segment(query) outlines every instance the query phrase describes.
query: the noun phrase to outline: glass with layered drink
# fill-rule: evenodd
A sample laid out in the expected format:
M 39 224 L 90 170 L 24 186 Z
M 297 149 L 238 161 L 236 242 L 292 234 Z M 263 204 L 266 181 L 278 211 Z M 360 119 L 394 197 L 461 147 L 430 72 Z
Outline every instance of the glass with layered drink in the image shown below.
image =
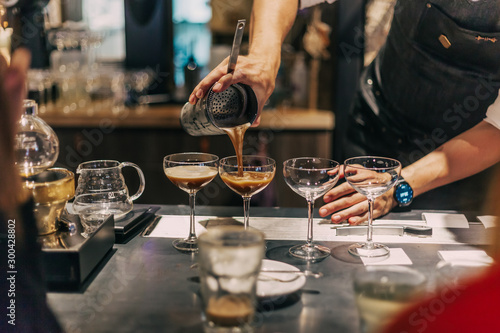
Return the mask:
M 275 174 L 276 164 L 274 160 L 268 157 L 252 155 L 243 155 L 240 160 L 235 156 L 227 157 L 220 160 L 219 167 L 219 175 L 226 185 L 233 191 L 242 196 L 244 205 L 244 225 L 247 229 L 249 225 L 249 210 L 251 197 L 255 194 L 260 192 L 265 189 L 273 179 Z
M 199 243 L 199 257 L 198 255 L 201 294 L 204 319 L 204 331 L 210 333 L 249 333 L 254 331 L 252 324 L 254 317 L 256 305 L 256 286 L 265 249 L 264 242 L 264 236 L 261 232 L 254 229 L 245 229 L 240 226 L 221 226 L 212 228 L 200 236 Z
M 177 239 L 173 241 L 173 246 L 177 249 L 182 251 L 193 252 L 198 250 L 198 241 L 195 230 L 195 197 L 197 192 L 213 180 L 218 174 L 217 166 L 218 160 L 218 156 L 212 154 L 193 152 L 183 153 L 172 154 L 164 157 L 163 168 L 168 179 L 175 185 L 189 194 L 190 216 L 190 228 L 188 237 L 184 239 Z

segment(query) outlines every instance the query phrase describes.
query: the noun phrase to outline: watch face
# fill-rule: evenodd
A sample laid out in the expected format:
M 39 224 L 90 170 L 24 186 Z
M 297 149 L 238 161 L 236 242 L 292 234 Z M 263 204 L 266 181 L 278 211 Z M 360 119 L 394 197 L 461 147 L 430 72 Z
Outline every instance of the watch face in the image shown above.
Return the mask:
M 412 202 L 413 196 L 413 191 L 410 185 L 406 183 L 401 183 L 396 187 L 395 192 L 395 198 L 398 203 L 402 206 L 408 205 Z

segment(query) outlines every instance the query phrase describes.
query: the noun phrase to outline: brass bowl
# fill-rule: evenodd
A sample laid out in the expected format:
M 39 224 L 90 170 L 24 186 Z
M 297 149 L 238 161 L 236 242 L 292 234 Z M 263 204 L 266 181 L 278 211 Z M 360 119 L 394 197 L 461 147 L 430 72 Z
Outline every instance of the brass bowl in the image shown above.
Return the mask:
M 74 197 L 75 191 L 74 173 L 68 170 L 61 168 L 50 168 L 35 176 L 25 179 L 23 186 L 31 192 L 35 203 L 34 213 L 37 223 L 38 231 L 39 235 L 45 235 L 50 234 L 58 230 L 60 216 L 68 200 L 70 200 Z

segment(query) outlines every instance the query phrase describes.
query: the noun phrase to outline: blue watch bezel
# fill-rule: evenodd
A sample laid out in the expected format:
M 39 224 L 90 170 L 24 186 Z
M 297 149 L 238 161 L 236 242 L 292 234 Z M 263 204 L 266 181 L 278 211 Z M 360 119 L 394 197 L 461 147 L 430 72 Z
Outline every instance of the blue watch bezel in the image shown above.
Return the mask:
M 413 190 L 409 184 L 404 180 L 400 180 L 396 186 L 394 193 L 394 197 L 396 201 L 399 205 L 401 207 L 405 207 L 411 204 L 413 200 Z

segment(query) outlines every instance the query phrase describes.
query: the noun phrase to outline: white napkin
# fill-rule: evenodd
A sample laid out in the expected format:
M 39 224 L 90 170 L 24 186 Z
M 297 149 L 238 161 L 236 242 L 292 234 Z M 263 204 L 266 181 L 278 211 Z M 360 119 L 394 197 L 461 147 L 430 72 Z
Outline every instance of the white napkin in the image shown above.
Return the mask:
M 390 254 L 388 257 L 378 258 L 374 258 L 360 257 L 364 265 L 412 265 L 412 261 L 404 251 L 402 248 L 390 248 Z
M 462 214 L 438 213 L 422 213 L 422 218 L 426 221 L 428 226 L 434 227 L 447 228 L 469 228 L 469 224 L 467 218 Z
M 487 263 L 493 263 L 493 259 L 489 256 L 488 256 L 484 250 L 463 250 L 453 251 L 447 250 L 449 251 L 438 251 L 440 258 L 445 261 L 464 260 Z
M 483 215 L 485 216 L 478 216 L 479 221 L 482 222 L 485 228 L 491 228 L 496 226 L 496 222 L 497 216 L 487 215 Z
M 172 215 L 166 216 L 165 214 L 157 224 L 153 231 L 150 233 L 149 237 L 156 237 L 177 238 L 188 237 L 189 231 L 190 215 Z M 195 232 L 197 236 L 206 231 L 206 230 L 200 222 L 210 218 L 205 216 L 195 216 Z

